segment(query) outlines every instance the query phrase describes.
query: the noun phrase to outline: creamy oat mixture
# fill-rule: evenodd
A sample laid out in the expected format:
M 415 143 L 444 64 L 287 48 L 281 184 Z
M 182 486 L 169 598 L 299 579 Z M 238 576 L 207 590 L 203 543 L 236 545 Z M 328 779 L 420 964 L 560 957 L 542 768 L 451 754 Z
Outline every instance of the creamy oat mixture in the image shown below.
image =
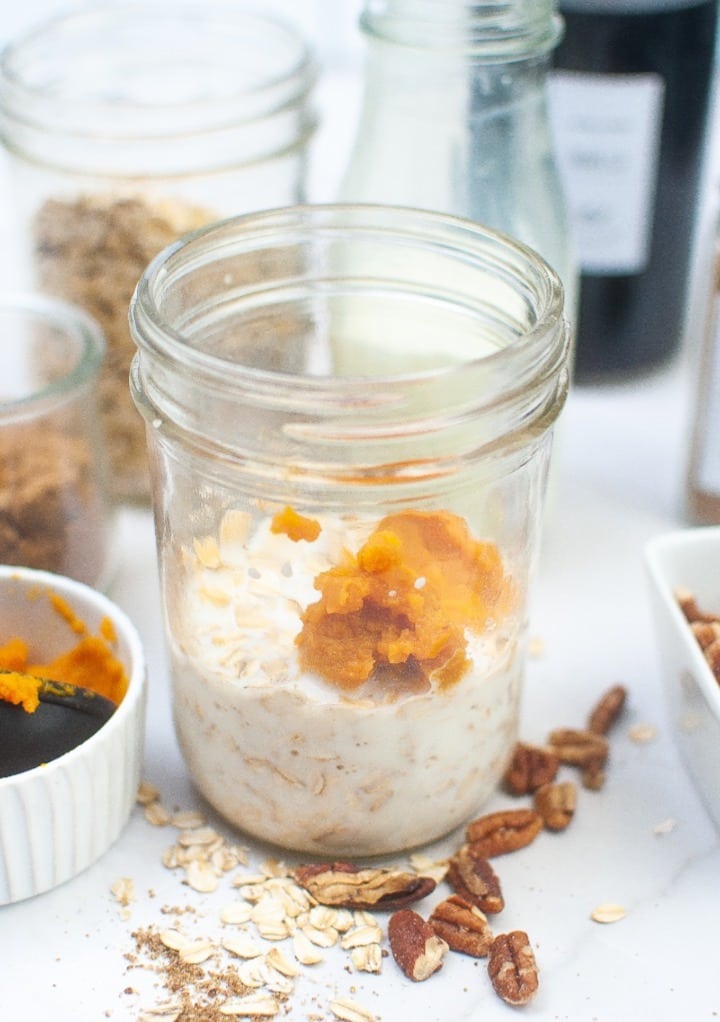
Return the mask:
M 377 524 L 346 517 L 320 520 L 320 534 L 311 541 L 273 532 L 269 518 L 257 525 L 243 512 L 227 512 L 217 537 L 200 538 L 186 554 L 177 620 L 171 620 L 175 718 L 179 739 L 192 774 L 201 791 L 222 814 L 245 831 L 285 847 L 327 855 L 383 853 L 408 848 L 445 834 L 475 812 L 503 774 L 516 734 L 521 661 L 518 617 L 508 612 L 480 634 L 466 630 L 465 671 L 450 685 L 416 675 L 389 686 L 380 672 L 348 691 L 301 667 L 296 642 L 305 608 L 319 600 L 315 579 L 359 549 Z

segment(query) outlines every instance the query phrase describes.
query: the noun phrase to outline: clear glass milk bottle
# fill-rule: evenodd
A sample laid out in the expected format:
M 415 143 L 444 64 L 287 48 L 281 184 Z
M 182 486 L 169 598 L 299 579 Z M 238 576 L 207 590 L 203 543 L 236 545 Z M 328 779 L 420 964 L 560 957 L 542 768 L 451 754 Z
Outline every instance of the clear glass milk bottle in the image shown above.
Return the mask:
M 338 196 L 344 201 L 396 204 L 453 213 L 508 233 L 538 251 L 560 275 L 566 291 L 565 310 L 573 319 L 578 285 L 565 202 L 551 138 L 547 90 L 547 74 L 550 57 L 562 34 L 562 22 L 552 0 L 504 0 L 500 3 L 463 0 L 366 0 L 359 23 L 366 42 L 365 88 L 356 138 Z
M 525 657 L 528 598 L 540 538 L 543 496 L 554 427 L 568 387 L 568 338 L 559 279 L 535 252 L 479 225 L 445 215 L 384 206 L 316 205 L 235 218 L 197 232 L 159 255 L 142 278 L 131 308 L 131 326 L 138 348 L 131 375 L 132 392 L 147 424 L 176 730 L 194 782 L 214 806 L 241 829 L 282 846 L 325 855 L 367 855 L 396 851 L 439 837 L 470 817 L 497 786 L 515 742 Z M 343 374 L 343 349 L 361 336 L 388 355 L 361 374 Z
M 149 486 L 143 424 L 129 396 L 128 375 L 134 349 L 126 323 L 130 298 L 146 265 L 163 247 L 187 231 L 224 216 L 303 201 L 308 147 L 315 125 L 312 98 L 317 67 L 308 48 L 292 26 L 221 0 L 181 0 L 172 4 L 152 2 L 91 5 L 47 21 L 7 44 L 0 57 L 0 134 L 10 162 L 14 232 L 12 268 L 24 271 L 21 283 L 80 305 L 100 323 L 107 340 L 107 357 L 99 388 L 99 409 L 107 437 L 113 493 L 117 499 L 148 499 Z

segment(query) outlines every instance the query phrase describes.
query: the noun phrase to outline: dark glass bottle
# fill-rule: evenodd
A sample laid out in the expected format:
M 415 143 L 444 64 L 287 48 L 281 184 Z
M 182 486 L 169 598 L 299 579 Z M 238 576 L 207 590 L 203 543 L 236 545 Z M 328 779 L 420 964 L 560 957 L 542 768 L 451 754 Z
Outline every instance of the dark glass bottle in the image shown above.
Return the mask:
M 560 5 L 566 25 L 565 35 L 555 53 L 552 92 L 553 119 L 559 163 L 567 195 L 581 275 L 575 373 L 580 380 L 660 365 L 678 348 L 684 329 L 695 223 L 708 131 L 718 12 L 718 0 L 567 0 Z

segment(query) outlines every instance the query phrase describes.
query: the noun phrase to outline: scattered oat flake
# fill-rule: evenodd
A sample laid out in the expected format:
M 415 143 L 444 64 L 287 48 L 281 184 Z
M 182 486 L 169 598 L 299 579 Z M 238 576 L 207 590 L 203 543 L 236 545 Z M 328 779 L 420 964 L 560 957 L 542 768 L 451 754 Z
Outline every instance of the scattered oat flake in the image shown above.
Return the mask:
M 186 870 L 186 879 L 187 883 L 191 888 L 199 893 L 211 893 L 216 890 L 218 883 L 218 878 L 214 868 L 210 863 L 200 860 L 196 860 L 189 863 Z
M 171 824 L 181 830 L 189 830 L 203 827 L 206 822 L 204 815 L 195 809 L 177 812 L 171 817 Z
M 137 802 L 143 806 L 159 799 L 159 791 L 157 787 L 146 781 L 142 781 L 139 786 L 137 794 Z
M 187 946 L 190 942 L 189 938 L 176 929 L 164 929 L 160 934 L 160 940 L 164 946 L 171 950 L 180 951 Z
M 268 952 L 265 959 L 268 965 L 286 977 L 291 978 L 298 976 L 300 972 L 296 965 L 288 960 L 277 947 L 273 947 Z
M 663 835 L 671 833 L 676 828 L 676 820 L 673 818 L 667 818 L 654 826 L 653 831 L 656 835 Z
M 267 995 L 257 995 L 251 994 L 246 996 L 230 999 L 219 1007 L 220 1013 L 227 1016 L 246 1017 L 272 1017 L 279 1013 L 280 1005 L 276 999 Z
M 184 963 L 196 965 L 204 962 L 215 953 L 216 947 L 212 941 L 204 939 L 198 939 L 188 942 L 179 952 L 179 957 Z
M 344 1022 L 376 1022 L 376 1016 L 370 1011 L 349 998 L 339 998 L 329 1002 L 329 1008 L 336 1017 Z
M 154 826 L 163 827 L 171 823 L 171 815 L 159 800 L 155 800 L 145 805 L 144 812 L 145 819 Z
M 382 966 L 382 950 L 380 944 L 371 944 L 355 947 L 351 950 L 350 955 L 351 960 L 356 970 L 361 972 L 376 973 L 380 973 Z
M 443 881 L 447 873 L 449 864 L 447 860 L 434 860 L 427 856 L 421 853 L 414 853 L 409 857 L 409 861 L 412 868 L 418 875 L 432 877 L 438 884 Z
M 181 1006 L 174 1004 L 158 1005 L 158 1006 L 143 1010 L 139 1016 L 137 1022 L 177 1022 L 181 1015 L 183 1010 Z
M 612 903 L 604 903 L 597 906 L 591 913 L 591 917 L 595 922 L 607 924 L 617 922 L 626 917 L 626 911 L 624 907 L 618 904 Z
M 378 925 L 364 925 L 353 928 L 341 937 L 340 945 L 343 949 L 348 950 L 359 947 L 378 943 L 382 938 L 382 931 Z
M 119 904 L 123 906 L 127 906 L 131 903 L 137 900 L 134 881 L 130 878 L 124 877 L 114 883 L 111 887 L 111 892 Z
M 262 949 L 250 934 L 244 933 L 227 937 L 223 939 L 222 944 L 223 948 L 233 955 L 240 958 L 249 959 L 257 957 L 263 953 Z
M 252 909 L 250 905 L 246 902 L 236 902 L 222 908 L 220 912 L 220 918 L 223 923 L 227 925 L 242 925 L 250 921 Z
M 324 960 L 324 956 L 318 947 L 312 943 L 306 935 L 298 930 L 293 936 L 293 952 L 296 959 L 303 965 L 311 965 L 318 964 Z
M 197 847 L 210 845 L 217 841 L 220 836 L 214 828 L 206 826 L 204 827 L 197 827 L 182 831 L 178 836 L 178 844 L 182 847 Z
M 640 723 L 630 727 L 628 731 L 628 736 L 630 740 L 637 744 L 645 744 L 654 740 L 657 734 L 657 730 L 654 725 L 647 723 Z

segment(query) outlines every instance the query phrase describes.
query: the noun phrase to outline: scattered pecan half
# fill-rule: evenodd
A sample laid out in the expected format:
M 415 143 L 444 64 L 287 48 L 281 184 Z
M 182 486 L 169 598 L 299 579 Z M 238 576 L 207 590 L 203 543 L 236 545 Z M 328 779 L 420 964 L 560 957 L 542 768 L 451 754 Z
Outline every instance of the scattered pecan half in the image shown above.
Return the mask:
M 293 871 L 293 878 L 321 904 L 328 906 L 363 909 L 394 910 L 415 902 L 425 897 L 435 889 L 436 883 L 432 878 L 390 868 L 363 868 L 348 862 L 301 865 Z
M 485 913 L 492 914 L 500 913 L 505 904 L 501 889 L 500 882 L 489 861 L 478 852 L 475 845 L 466 842 L 449 860 L 446 879 L 455 892 Z
M 534 797 L 534 804 L 536 809 L 542 817 L 546 828 L 555 831 L 565 830 L 573 818 L 577 802 L 577 789 L 575 784 L 571 782 L 559 782 L 545 785 L 536 791 Z
M 490 813 L 471 821 L 466 828 L 466 838 L 468 843 L 472 844 L 474 853 L 481 857 L 488 858 L 520 849 L 531 843 L 543 828 L 543 820 L 539 813 L 532 809 L 510 809 Z
M 587 730 L 600 735 L 606 735 L 621 713 L 627 699 L 627 692 L 624 686 L 617 684 L 605 691 L 591 711 L 588 718 Z
M 542 786 L 554 780 L 559 766 L 559 756 L 554 750 L 547 748 L 520 742 L 515 746 L 509 766 L 504 777 L 504 784 L 507 790 L 513 794 L 520 795 L 532 793 Z
M 607 759 L 609 750 L 609 743 L 605 736 L 586 729 L 566 728 L 561 728 L 552 731 L 549 737 L 549 742 L 559 756 L 561 762 L 567 764 L 585 768 L 591 765 L 603 766 Z
M 429 918 L 429 922 L 437 936 L 444 940 L 453 951 L 480 958 L 488 955 L 493 939 L 492 931 L 484 914 L 479 908 L 457 895 L 451 895 L 436 906 Z
M 524 931 L 513 931 L 496 936 L 491 946 L 488 961 L 488 971 L 494 990 L 502 1000 L 511 1005 L 518 1006 L 528 1003 L 538 988 L 538 972 L 535 957 L 527 935 Z
M 412 909 L 401 909 L 390 917 L 388 925 L 388 938 L 391 951 L 396 962 L 405 975 L 414 981 L 424 981 L 441 967 L 449 945 L 438 935 L 431 925 Z

